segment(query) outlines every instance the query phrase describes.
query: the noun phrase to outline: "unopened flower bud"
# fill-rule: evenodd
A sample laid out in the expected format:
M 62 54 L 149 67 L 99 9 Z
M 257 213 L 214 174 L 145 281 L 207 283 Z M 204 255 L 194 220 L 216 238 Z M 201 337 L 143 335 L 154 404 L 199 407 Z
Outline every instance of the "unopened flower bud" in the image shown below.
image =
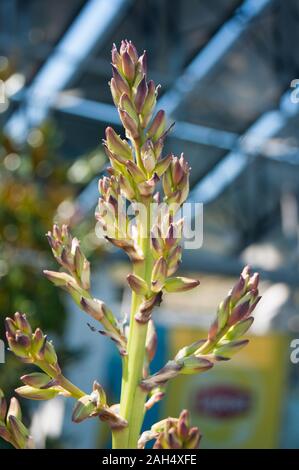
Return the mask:
M 187 291 L 196 287 L 200 284 L 200 281 L 183 277 L 173 277 L 167 279 L 164 287 L 166 292 L 178 292 Z
M 16 444 L 18 448 L 22 449 L 26 448 L 29 437 L 29 432 L 27 429 L 19 419 L 14 416 L 10 416 L 8 420 L 8 428 L 12 435 L 13 439 Z
M 130 94 L 130 88 L 127 82 L 123 78 L 117 69 L 113 64 L 112 66 L 112 70 L 114 82 L 116 88 L 119 94 L 122 95 L 123 93 Z
M 182 359 L 183 366 L 181 370 L 180 369 L 180 374 L 193 374 L 205 371 L 213 367 L 213 363 L 208 360 L 204 358 L 192 355 Z
M 142 109 L 146 99 L 148 90 L 148 86 L 146 81 L 146 77 L 145 74 L 137 87 L 135 98 L 135 101 L 134 101 L 136 109 L 138 114 L 142 113 Z
M 7 416 L 6 418 L 8 423 L 10 415 L 11 416 L 15 416 L 14 417 L 21 421 L 22 419 L 22 414 L 20 405 L 18 401 L 14 396 L 13 398 L 11 398 L 9 407 L 7 412 Z
M 68 274 L 64 272 L 58 272 L 46 270 L 42 271 L 46 277 L 56 286 L 63 287 L 67 285 L 69 283 L 73 283 L 73 277 Z
M 168 155 L 168 156 L 158 162 L 155 168 L 155 171 L 158 175 L 160 177 L 165 173 L 168 168 L 170 164 L 172 159 L 172 155 Z
M 122 138 L 118 135 L 116 133 L 111 127 L 107 127 L 105 132 L 106 134 L 106 143 L 109 150 L 109 151 L 114 153 L 121 157 L 125 160 L 131 160 L 132 158 L 131 148 L 130 147 L 126 140 L 120 139 Z
M 127 80 L 131 83 L 134 81 L 135 75 L 135 65 L 127 51 L 125 51 L 121 56 L 122 63 L 122 67 L 123 73 Z
M 138 276 L 134 274 L 129 274 L 127 277 L 127 281 L 131 289 L 139 295 L 144 295 L 144 296 L 148 294 L 149 290 L 148 286 L 145 280 Z
M 24 398 L 34 400 L 48 400 L 53 398 L 59 394 L 61 390 L 57 387 L 48 388 L 44 389 L 36 388 L 26 385 L 21 387 L 20 387 L 15 390 L 17 394 Z
M 97 414 L 98 412 L 96 400 L 95 396 L 93 399 L 90 395 L 85 395 L 77 401 L 72 416 L 72 421 L 78 423 L 79 423 L 88 418 Z
M 249 340 L 245 339 L 245 340 L 230 341 L 225 344 L 218 346 L 214 349 L 214 354 L 228 359 L 230 358 L 237 352 L 241 349 L 248 344 Z
M 231 327 L 225 336 L 225 339 L 230 341 L 239 339 L 241 337 L 248 331 L 252 324 L 254 320 L 254 318 L 252 317 L 246 318 L 248 319 L 243 320 Z
M 152 122 L 150 127 L 148 130 L 147 134 L 149 138 L 150 138 L 155 142 L 159 139 L 165 130 L 166 126 L 165 112 L 161 109 L 156 115 Z
M 32 333 L 32 330 L 30 325 L 26 317 L 26 314 L 23 314 L 19 312 L 16 312 L 14 315 L 14 319 L 15 323 L 20 330 L 27 335 L 29 335 L 29 337 Z
M 125 92 L 121 97 L 120 99 L 119 108 L 122 110 L 126 111 L 134 123 L 137 128 L 139 123 L 137 114 L 136 113 L 135 109 L 129 97 Z
M 147 140 L 141 149 L 141 156 L 143 164 L 145 168 L 148 173 L 152 173 L 155 168 L 156 164 L 156 159 L 154 151 L 153 144 L 151 140 Z
M 1 388 L 0 390 L 0 423 L 3 422 L 4 422 L 7 410 L 7 403 L 3 392 Z
M 39 372 L 35 372 L 35 373 L 28 374 L 21 377 L 21 380 L 24 384 L 34 388 L 41 388 L 46 387 L 49 382 L 51 381 L 51 377 L 44 373 Z
M 131 138 L 135 139 L 139 137 L 138 125 L 135 121 L 129 114 L 128 112 L 123 109 L 119 108 L 119 113 L 122 123 L 128 134 L 129 138 Z
M 162 257 L 160 257 L 155 263 L 152 271 L 151 286 L 151 290 L 154 292 L 158 292 L 162 290 L 164 285 L 167 274 L 167 265 L 166 260 Z

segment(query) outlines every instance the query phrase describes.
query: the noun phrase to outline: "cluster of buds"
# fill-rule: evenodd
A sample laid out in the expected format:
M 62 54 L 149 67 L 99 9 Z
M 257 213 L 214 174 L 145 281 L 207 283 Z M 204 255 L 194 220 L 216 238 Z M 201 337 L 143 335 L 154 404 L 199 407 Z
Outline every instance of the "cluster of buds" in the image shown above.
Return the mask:
M 50 369 L 49 373 L 52 375 L 50 375 L 44 372 L 36 372 L 29 374 L 24 375 L 20 378 L 24 385 L 15 389 L 16 393 L 23 398 L 34 400 L 49 400 L 59 395 L 67 397 L 71 397 L 72 393 L 60 385 L 61 377 L 62 377 L 61 373 L 52 374 Z M 43 369 L 43 364 L 38 362 L 37 364 Z
M 180 158 L 173 156 L 170 164 L 166 172 L 164 173 L 162 183 L 165 196 L 165 200 L 169 203 L 175 203 L 181 205 L 186 199 L 188 195 L 189 191 L 189 175 L 190 169 L 188 163 L 184 159 L 183 153 Z
M 62 288 L 70 294 L 78 306 L 84 310 L 85 312 L 103 325 L 105 330 L 100 332 L 110 338 L 116 343 L 122 355 L 126 352 L 126 340 L 121 327 L 110 309 L 101 301 L 92 297 L 90 290 L 90 264 L 81 250 L 78 239 L 72 236 L 67 226 L 63 225 L 61 228 L 55 224 L 52 232 L 48 232 L 47 237 L 55 257 L 58 262 L 67 272 L 60 272 L 45 270 L 44 273 L 53 284 Z
M 93 390 L 91 394 L 85 395 L 78 400 L 75 406 L 72 416 L 72 420 L 77 423 L 79 423 L 88 418 L 97 416 L 103 421 L 107 422 L 112 429 L 121 429 L 127 426 L 127 422 L 119 415 L 115 406 L 110 407 L 107 405 L 107 401 L 105 391 L 99 383 L 95 381 L 93 385 Z
M 189 413 L 187 410 L 183 410 L 178 418 L 172 418 L 170 417 L 154 424 L 150 431 L 145 431 L 141 436 L 138 443 L 138 448 L 143 449 L 148 441 L 155 439 L 153 449 L 197 449 L 201 438 L 201 433 L 197 427 L 190 427 L 189 420 Z
M 143 254 L 134 237 L 134 231 L 131 230 L 130 222 L 126 213 L 125 203 L 121 193 L 119 179 L 112 175 L 110 178 L 104 177 L 99 180 L 99 190 L 101 195 L 96 213 L 96 218 L 100 224 L 106 239 L 115 246 L 124 250 L 130 258 L 133 263 L 138 262 L 143 260 Z
M 52 232 L 49 231 L 46 235 L 54 256 L 58 263 L 69 272 L 71 277 L 75 279 L 79 286 L 83 289 L 90 289 L 90 264 L 82 252 L 78 238 L 72 236 L 67 225 L 62 225 L 61 229 L 57 224 L 54 224 Z
M 181 349 L 177 354 L 173 360 L 168 362 L 163 368 L 156 373 L 144 379 L 141 384 L 142 388 L 147 391 L 168 383 L 166 382 L 180 374 L 194 374 L 204 372 L 213 367 L 216 362 L 221 361 L 228 360 L 248 343 L 248 339 L 241 338 L 248 330 L 252 324 L 253 320 L 252 313 L 260 299 L 258 289 L 259 277 L 257 273 L 251 274 L 248 266 L 246 266 L 240 276 L 238 281 L 228 294 L 226 298 L 219 306 L 216 319 L 210 328 L 207 339 L 198 341 Z
M 22 421 L 22 414 L 21 410 L 20 405 L 17 399 L 13 397 L 10 401 L 9 408 L 5 398 L 2 390 L 0 388 L 0 436 L 6 441 L 12 444 L 16 448 L 20 449 L 33 448 L 33 442 L 28 430 L 25 426 Z
M 26 363 L 39 363 L 47 365 L 53 374 L 56 375 L 60 373 L 60 368 L 58 364 L 56 352 L 52 342 L 47 340 L 47 336 L 43 334 L 42 330 L 38 328 L 33 332 L 29 322 L 28 321 L 25 314 L 16 312 L 13 318 L 5 318 L 6 336 L 10 350 L 21 360 Z

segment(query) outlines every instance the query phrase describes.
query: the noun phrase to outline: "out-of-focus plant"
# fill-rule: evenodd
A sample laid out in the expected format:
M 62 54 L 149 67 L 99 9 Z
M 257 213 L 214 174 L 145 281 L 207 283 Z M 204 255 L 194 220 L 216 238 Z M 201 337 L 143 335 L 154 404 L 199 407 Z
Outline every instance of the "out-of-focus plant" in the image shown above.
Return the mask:
M 132 273 L 126 277 L 132 292 L 130 320 L 128 328 L 118 320 L 107 305 L 93 297 L 90 287 L 90 265 L 81 248 L 78 239 L 72 236 L 66 225 L 55 225 L 47 237 L 55 258 L 63 270 L 44 272 L 47 278 L 70 294 L 79 307 L 102 325 L 102 333 L 112 339 L 119 351 L 122 361 L 122 386 L 119 404 L 110 405 L 102 386 L 95 381 L 90 392 L 81 391 L 63 375 L 53 345 L 39 328 L 32 330 L 25 314 L 16 313 L 13 318 L 6 318 L 6 333 L 9 347 L 23 362 L 33 364 L 42 371 L 21 377 L 24 385 L 16 390 L 20 396 L 37 400 L 50 399 L 59 394 L 76 400 L 72 421 L 79 422 L 87 418 L 98 417 L 110 426 L 114 448 L 143 448 L 149 440 L 155 439 L 154 448 L 197 448 L 201 435 L 197 428 L 190 428 L 188 412 L 184 410 L 178 419 L 169 418 L 158 423 L 140 436 L 141 429 L 146 411 L 164 397 L 167 382 L 181 374 L 185 375 L 203 373 L 219 362 L 227 360 L 248 342 L 243 336 L 252 324 L 252 313 L 260 298 L 258 292 L 259 274 L 251 274 L 248 267 L 244 268 L 238 281 L 218 308 L 216 319 L 209 330 L 208 337 L 183 348 L 160 370 L 151 375 L 150 364 L 156 352 L 157 338 L 152 317 L 154 307 L 160 305 L 163 293 L 187 291 L 200 285 L 198 280 L 175 276 L 181 257 L 182 220 L 176 218 L 179 209 L 187 198 L 189 189 L 189 167 L 182 154 L 180 158 L 170 155 L 162 158 L 163 146 L 167 133 L 165 115 L 161 109 L 153 118 L 157 92 L 154 82 L 147 80 L 146 53 L 139 57 L 133 43 L 123 40 L 119 52 L 114 45 L 112 52 L 113 77 L 110 83 L 111 92 L 128 140 L 123 140 L 111 127 L 107 127 L 104 145 L 111 164 L 109 175 L 99 180 L 100 197 L 96 217 L 107 240 L 127 253 L 132 263 Z M 134 217 L 120 209 L 131 203 Z M 161 181 L 164 194 L 163 204 L 156 185 Z M 157 209 L 153 217 L 152 205 Z
M 3 134 L 0 140 L 0 315 L 18 308 L 31 311 L 32 321 L 36 323 L 36 313 L 40 312 L 38 320 L 48 330 L 62 333 L 63 329 L 64 308 L 59 298 L 53 294 L 53 287 L 39 276 L 40 266 L 45 265 L 45 259 L 48 255 L 47 243 L 44 236 L 57 212 L 60 220 L 70 222 L 76 211 L 75 197 L 83 185 L 93 177 L 103 166 L 104 156 L 99 152 L 90 154 L 84 159 L 79 157 L 73 164 L 60 156 L 61 136 L 53 124 L 48 123 L 38 129 L 34 129 L 28 134 L 27 142 L 20 147 Z M 34 298 L 34 302 L 28 300 Z

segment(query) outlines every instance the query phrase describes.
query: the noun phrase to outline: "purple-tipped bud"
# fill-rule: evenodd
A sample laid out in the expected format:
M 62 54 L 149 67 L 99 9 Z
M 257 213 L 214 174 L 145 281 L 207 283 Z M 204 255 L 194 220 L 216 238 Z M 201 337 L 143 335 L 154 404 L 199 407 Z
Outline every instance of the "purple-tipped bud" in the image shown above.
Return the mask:
M 22 419 L 22 414 L 20 405 L 18 401 L 14 396 L 13 398 L 11 398 L 9 407 L 7 413 L 7 422 L 9 421 L 9 417 L 12 416 L 13 416 L 16 418 L 21 421 Z
M 193 374 L 203 372 L 213 367 L 213 363 L 206 359 L 202 357 L 199 357 L 192 355 L 182 359 L 183 365 L 183 366 L 180 372 L 182 374 L 188 374 L 186 375 Z
M 218 346 L 214 349 L 214 354 L 226 358 L 230 358 L 236 353 L 248 344 L 249 340 L 245 339 L 246 340 L 232 341 L 228 342 L 225 344 Z
M 114 153 L 126 160 L 131 160 L 132 156 L 131 149 L 127 141 L 120 139 L 122 138 L 118 135 L 116 133 L 111 127 L 107 127 L 105 132 L 106 136 L 106 143 L 108 148 L 110 152 Z
M 148 173 L 152 173 L 155 168 L 156 164 L 156 159 L 153 144 L 150 140 L 147 140 L 144 144 L 141 149 L 141 156 L 143 164 L 145 169 Z
M 72 421 L 78 423 L 79 423 L 86 419 L 99 413 L 96 402 L 96 397 L 92 397 L 91 395 L 86 395 L 78 400 L 75 406 L 72 416 Z
M 148 90 L 148 86 L 146 80 L 146 76 L 144 75 L 137 88 L 134 103 L 135 101 L 136 110 L 139 114 L 143 112 L 143 106 L 145 102 L 147 96 Z
M 32 330 L 30 325 L 26 317 L 26 315 L 18 312 L 17 311 L 14 315 L 14 319 L 15 323 L 20 330 L 24 333 L 28 335 L 30 335 L 32 334 Z
M 167 265 L 166 260 L 162 257 L 160 257 L 155 263 L 152 271 L 151 286 L 151 290 L 156 293 L 161 291 L 163 288 L 167 274 Z
M 240 338 L 248 331 L 252 324 L 254 320 L 253 316 L 239 322 L 230 328 L 227 334 L 225 335 L 225 339 L 230 341 L 239 339 Z
M 112 65 L 112 69 L 113 75 L 114 84 L 119 95 L 121 96 L 123 93 L 130 94 L 130 88 L 128 84 L 123 78 L 117 69 L 114 65 Z
M 125 92 L 121 97 L 120 100 L 119 105 L 119 109 L 126 111 L 134 123 L 137 129 L 139 124 L 137 113 L 136 115 L 136 113 L 135 109 L 129 97 Z
M 135 181 L 136 183 L 140 183 L 145 181 L 146 179 L 146 177 L 141 169 L 133 162 L 129 160 L 126 162 L 127 168 L 132 177 Z
M 36 388 L 46 388 L 46 387 L 51 380 L 52 380 L 51 377 L 44 373 L 38 372 L 37 372 L 25 375 L 20 378 L 22 382 L 26 385 Z
M 191 279 L 184 277 L 173 277 L 167 279 L 164 287 L 166 292 L 181 292 L 190 290 L 196 287 L 200 284 L 200 280 Z
M 16 389 L 15 391 L 23 398 L 34 400 L 47 400 L 52 399 L 60 393 L 60 392 L 59 388 L 51 387 L 53 388 L 42 389 L 36 388 L 26 385 Z
M 134 81 L 135 75 L 135 65 L 127 51 L 126 51 L 122 54 L 121 58 L 122 62 L 122 70 L 124 75 L 128 81 L 128 82 L 132 83 Z
M 145 295 L 147 295 L 149 291 L 148 286 L 145 280 L 138 276 L 134 274 L 129 274 L 127 277 L 127 281 L 131 289 L 139 295 L 147 296 Z
M 172 155 L 168 155 L 168 156 L 158 162 L 156 166 L 155 170 L 159 177 L 161 177 L 167 170 L 170 164 L 172 159 Z
M 119 113 L 122 123 L 126 130 L 129 134 L 131 138 L 135 139 L 139 137 L 138 125 L 136 123 L 128 113 L 128 112 L 122 109 L 119 109 Z
M 161 110 L 156 114 L 156 115 L 152 122 L 147 134 L 149 138 L 150 138 L 155 142 L 160 138 L 165 130 L 166 126 L 165 111 Z

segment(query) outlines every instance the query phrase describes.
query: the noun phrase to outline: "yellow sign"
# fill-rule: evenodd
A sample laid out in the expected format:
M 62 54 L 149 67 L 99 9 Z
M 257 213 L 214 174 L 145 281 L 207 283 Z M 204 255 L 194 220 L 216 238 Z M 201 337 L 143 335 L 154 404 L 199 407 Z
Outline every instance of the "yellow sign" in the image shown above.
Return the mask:
M 286 335 L 272 333 L 264 336 L 251 336 L 249 345 L 241 351 L 229 361 L 216 364 L 214 368 L 202 374 L 178 377 L 169 384 L 163 412 L 163 416 L 178 416 L 182 408 L 189 408 L 192 418 L 192 424 L 199 426 L 203 434 L 201 448 L 274 448 L 279 446 L 279 432 L 281 424 L 281 411 L 286 382 L 286 374 L 288 362 L 287 354 L 289 341 Z M 206 332 L 192 328 L 177 328 L 169 332 L 170 338 L 170 357 L 174 356 L 178 350 L 186 344 L 190 344 L 199 338 L 206 336 Z

